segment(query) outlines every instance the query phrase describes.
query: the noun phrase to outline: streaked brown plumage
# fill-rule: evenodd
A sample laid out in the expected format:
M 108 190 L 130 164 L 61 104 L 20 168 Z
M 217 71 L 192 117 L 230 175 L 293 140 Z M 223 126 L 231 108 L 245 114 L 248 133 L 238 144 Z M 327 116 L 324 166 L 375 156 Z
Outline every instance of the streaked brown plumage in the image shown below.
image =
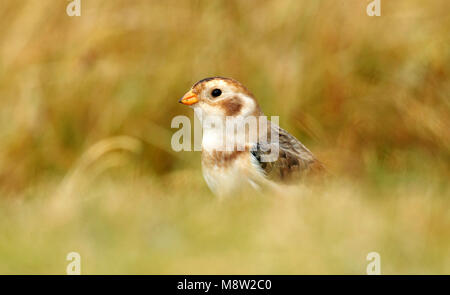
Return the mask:
M 278 181 L 289 183 L 307 175 L 316 174 L 324 171 L 324 167 L 322 163 L 318 161 L 308 149 L 294 137 L 278 126 L 271 124 L 271 132 L 277 132 L 279 139 L 279 155 L 277 161 L 267 162 L 259 162 L 264 171 L 267 178 Z M 257 148 L 252 154 L 258 159 L 261 153 Z M 256 146 L 264 145 L 265 143 L 258 142 Z
M 258 137 L 254 141 L 245 136 L 244 150 L 237 150 L 236 146 L 231 151 L 224 151 L 225 134 L 219 132 L 218 126 L 224 128 L 226 119 L 237 120 L 254 116 L 259 123 L 260 117 L 264 115 L 252 93 L 238 81 L 229 78 L 214 77 L 200 80 L 191 89 L 179 102 L 191 106 L 196 114 L 202 121 L 203 126 L 202 155 L 202 165 L 204 177 L 210 188 L 219 195 L 227 194 L 234 191 L 242 186 L 249 184 L 256 188 L 267 185 L 272 186 L 282 183 L 292 183 L 309 175 L 324 172 L 324 167 L 303 144 L 287 132 L 272 122 L 268 121 L 267 130 L 258 130 Z M 270 153 L 272 149 L 278 150 L 277 158 L 268 162 L 261 160 Z M 218 120 L 213 127 L 205 123 L 207 117 L 213 117 Z M 276 135 L 279 142 L 270 142 Z

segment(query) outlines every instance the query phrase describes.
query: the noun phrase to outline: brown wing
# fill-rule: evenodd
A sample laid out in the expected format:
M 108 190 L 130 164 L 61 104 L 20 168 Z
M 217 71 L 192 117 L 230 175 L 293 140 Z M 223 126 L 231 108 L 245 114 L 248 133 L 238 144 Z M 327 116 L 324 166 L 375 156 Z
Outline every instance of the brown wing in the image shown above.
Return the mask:
M 264 172 L 267 178 L 275 181 L 290 182 L 301 178 L 307 175 L 319 173 L 325 170 L 324 167 L 304 145 L 286 131 L 274 124 L 270 123 L 268 140 L 261 140 L 251 148 L 251 153 L 258 163 Z M 267 157 L 274 151 L 275 157 Z M 273 135 L 278 135 L 278 144 L 276 139 Z M 273 143 L 269 138 L 274 138 Z

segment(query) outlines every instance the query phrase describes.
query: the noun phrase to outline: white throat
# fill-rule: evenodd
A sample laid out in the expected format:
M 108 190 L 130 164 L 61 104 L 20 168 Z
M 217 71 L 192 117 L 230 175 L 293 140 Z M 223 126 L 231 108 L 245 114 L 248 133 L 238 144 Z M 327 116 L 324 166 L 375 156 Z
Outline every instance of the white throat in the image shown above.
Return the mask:
M 236 151 L 234 150 L 244 151 L 248 144 L 248 142 L 256 142 L 257 133 L 254 134 L 255 138 L 254 140 L 249 140 L 248 132 L 249 126 L 244 124 L 245 120 L 243 117 L 237 116 L 239 117 L 204 117 L 202 121 L 202 129 L 203 133 L 202 144 L 202 150 L 207 151 Z M 256 123 L 254 129 L 257 130 Z

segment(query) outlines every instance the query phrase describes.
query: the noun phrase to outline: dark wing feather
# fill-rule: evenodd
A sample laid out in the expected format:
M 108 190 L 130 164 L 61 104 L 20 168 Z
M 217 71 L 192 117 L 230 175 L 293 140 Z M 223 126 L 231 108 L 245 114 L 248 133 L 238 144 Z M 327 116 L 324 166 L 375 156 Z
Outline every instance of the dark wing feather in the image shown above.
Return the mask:
M 288 182 L 299 179 L 306 175 L 319 173 L 325 170 L 323 166 L 305 146 L 289 133 L 273 123 L 269 122 L 268 133 L 267 140 L 261 140 L 252 147 L 251 153 L 265 174 L 267 178 L 275 181 Z M 274 148 L 275 156 L 268 161 L 268 156 Z M 276 140 L 272 143 L 270 139 L 278 134 L 278 144 Z M 276 151 L 278 148 L 278 157 L 276 157 Z

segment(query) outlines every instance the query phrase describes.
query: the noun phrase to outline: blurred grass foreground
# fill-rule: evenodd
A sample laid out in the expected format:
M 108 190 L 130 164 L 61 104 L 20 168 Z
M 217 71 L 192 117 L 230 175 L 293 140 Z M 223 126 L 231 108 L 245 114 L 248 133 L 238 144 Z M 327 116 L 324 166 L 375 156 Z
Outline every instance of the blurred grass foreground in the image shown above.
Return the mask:
M 450 1 L 382 0 L 381 17 L 368 17 L 365 0 L 281 1 L 143 1 L 82 1 L 81 17 L 69 17 L 66 12 L 67 1 L 2 0 L 0 16 L 0 274 L 66 274 L 66 254 L 80 252 L 82 274 L 250 274 L 365 274 L 370 251 L 380 253 L 382 274 L 450 274 L 450 131 Z M 192 115 L 191 111 L 176 102 L 198 79 L 215 75 L 230 76 L 244 83 L 256 96 L 267 116 L 280 115 L 280 125 L 304 142 L 328 167 L 335 176 L 323 186 L 293 190 L 282 195 L 246 193 L 221 201 L 214 198 L 202 180 L 199 152 L 172 152 L 170 122 L 175 115 Z

